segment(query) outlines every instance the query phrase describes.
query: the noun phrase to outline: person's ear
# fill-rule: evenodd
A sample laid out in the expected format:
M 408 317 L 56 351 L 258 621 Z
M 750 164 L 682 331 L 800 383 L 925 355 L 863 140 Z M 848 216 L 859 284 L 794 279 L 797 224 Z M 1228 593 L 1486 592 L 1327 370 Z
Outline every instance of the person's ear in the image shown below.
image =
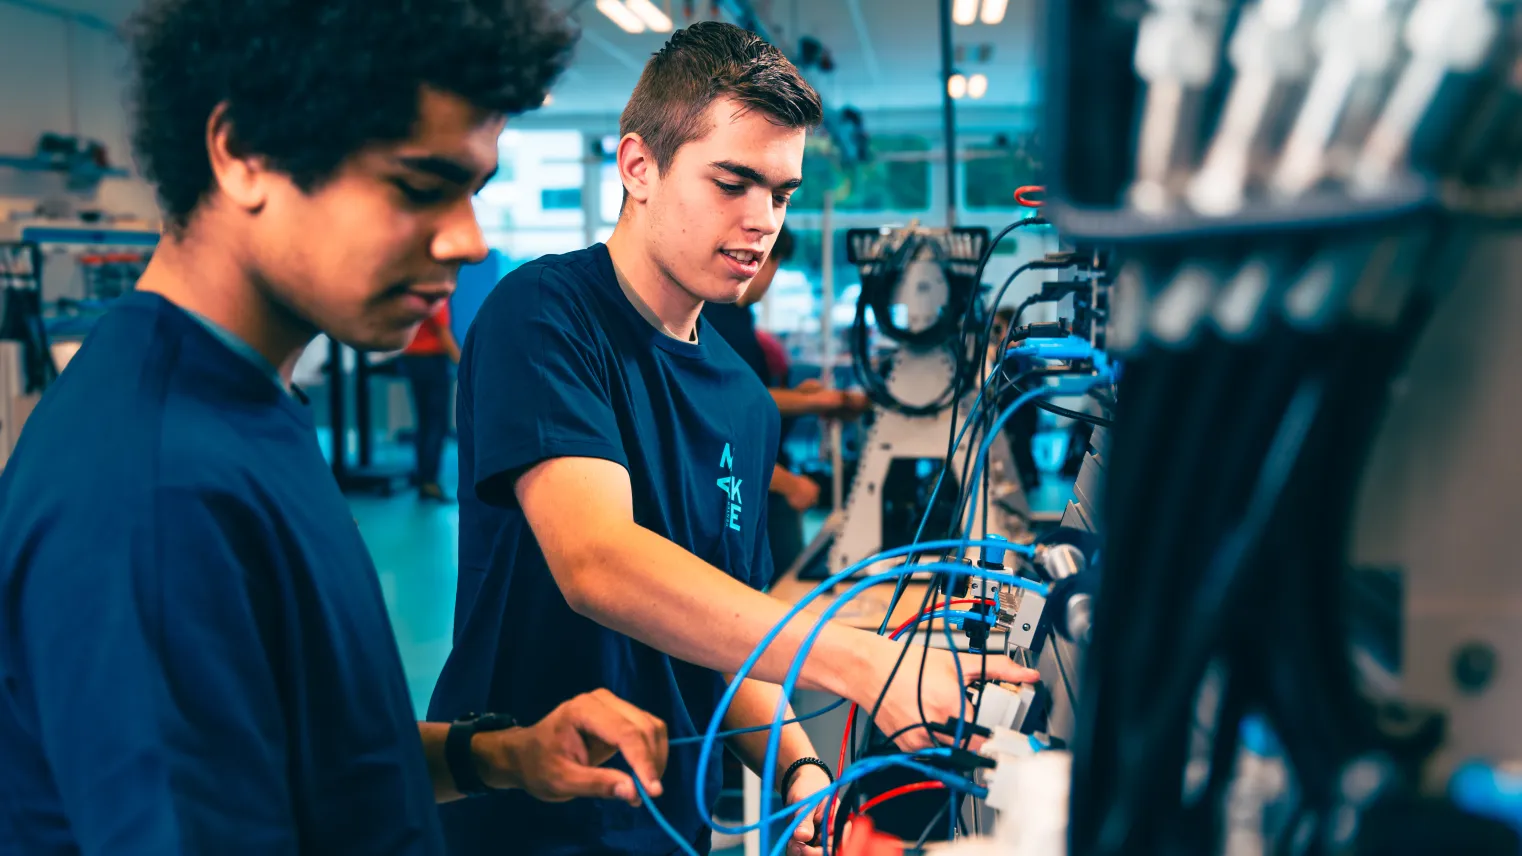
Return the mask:
M 236 207 L 249 213 L 257 213 L 267 203 L 271 173 L 264 158 L 248 155 L 241 151 L 227 113 L 227 105 L 225 101 L 215 107 L 208 119 L 206 129 L 206 147 L 217 190 Z
M 626 191 L 631 198 L 643 203 L 649 200 L 653 186 L 658 180 L 658 171 L 653 156 L 645 142 L 638 134 L 630 133 L 622 136 L 617 149 L 617 162 L 621 180 Z

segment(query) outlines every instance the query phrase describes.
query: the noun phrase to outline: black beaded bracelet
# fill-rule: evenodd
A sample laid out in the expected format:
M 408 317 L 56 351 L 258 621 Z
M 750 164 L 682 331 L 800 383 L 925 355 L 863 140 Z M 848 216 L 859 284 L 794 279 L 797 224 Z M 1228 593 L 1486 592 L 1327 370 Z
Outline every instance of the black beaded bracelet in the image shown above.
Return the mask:
M 805 757 L 794 761 L 785 772 L 779 785 L 779 791 L 782 796 L 786 797 L 791 780 L 797 771 L 805 766 L 816 766 L 824 771 L 832 783 L 835 781 L 835 776 L 826 763 L 817 757 Z

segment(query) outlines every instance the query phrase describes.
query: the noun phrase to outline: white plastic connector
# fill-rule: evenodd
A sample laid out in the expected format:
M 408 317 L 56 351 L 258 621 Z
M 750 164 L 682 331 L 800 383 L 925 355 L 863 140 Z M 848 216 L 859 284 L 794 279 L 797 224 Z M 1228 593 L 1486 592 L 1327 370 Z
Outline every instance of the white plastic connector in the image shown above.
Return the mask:
M 1008 856 L 1061 856 L 1065 853 L 1068 818 L 1068 799 L 1071 776 L 1071 754 L 1060 750 L 1046 750 L 1029 755 L 1000 754 L 996 759 L 998 763 L 988 777 L 988 794 L 985 803 L 999 813 L 996 831 L 1002 852 Z
M 976 724 L 985 728 L 1011 729 L 1017 727 L 1024 707 L 1028 705 L 1026 690 L 1012 690 L 995 683 L 986 683 L 978 690 L 981 700 L 977 702 L 977 713 Z

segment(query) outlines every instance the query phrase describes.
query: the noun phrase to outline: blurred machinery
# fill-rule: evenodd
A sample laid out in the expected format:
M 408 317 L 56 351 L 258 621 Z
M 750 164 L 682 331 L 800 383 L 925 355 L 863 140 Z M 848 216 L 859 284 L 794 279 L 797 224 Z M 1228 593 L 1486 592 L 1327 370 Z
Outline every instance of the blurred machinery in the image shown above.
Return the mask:
M 1089 622 L 1067 748 L 995 726 L 975 778 L 998 816 L 989 835 L 966 837 L 940 853 L 1514 854 L 1522 850 L 1522 739 L 1514 725 L 1522 684 L 1507 660 L 1522 653 L 1522 596 L 1510 527 L 1522 514 L 1522 457 L 1512 451 L 1522 410 L 1522 288 L 1505 280 L 1522 262 L 1522 82 L 1522 29 L 1513 3 L 1496 0 L 1067 0 L 1045 4 L 1051 42 L 1047 216 L 1071 245 L 1105 248 L 1115 279 L 1103 311 L 1103 348 L 1121 364 L 1114 425 L 1093 434 L 1062 528 L 1087 560 L 1082 591 L 1069 592 L 1064 620 Z
M 837 510 L 790 571 L 806 579 L 822 579 L 882 550 L 910 544 L 926 531 L 946 531 L 959 513 L 956 498 L 968 473 L 954 459 L 949 449 L 959 407 L 965 415 L 986 367 L 984 352 L 964 339 L 962 331 L 967 318 L 984 319 L 978 279 L 990 236 L 985 228 L 927 229 L 916 226 L 898 230 L 854 229 L 847 232 L 848 260 L 861 270 L 862 284 L 851 341 L 855 373 L 876 408 L 844 509 Z M 975 527 L 1012 538 L 1026 535 L 1030 511 L 1006 445 L 1000 444 L 988 466 L 988 504 L 974 503 Z M 875 339 L 893 345 L 885 355 L 872 346 Z
M 148 261 L 160 235 L 135 225 L 88 222 L 81 220 L 31 220 L 0 222 L 0 465 L 5 461 L 37 399 L 66 364 L 109 301 L 132 289 Z

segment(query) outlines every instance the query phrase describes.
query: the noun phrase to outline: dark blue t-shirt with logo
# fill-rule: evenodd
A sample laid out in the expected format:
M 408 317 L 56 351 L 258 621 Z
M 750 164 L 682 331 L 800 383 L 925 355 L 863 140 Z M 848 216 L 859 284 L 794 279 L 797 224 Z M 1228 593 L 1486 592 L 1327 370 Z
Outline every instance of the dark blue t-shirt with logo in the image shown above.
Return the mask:
M 592 457 L 616 462 L 629 472 L 635 521 L 754 588 L 768 584 L 773 569 L 766 534 L 766 496 L 777 447 L 780 415 L 765 388 L 734 350 L 701 321 L 696 342 L 680 341 L 651 325 L 621 289 L 605 246 L 539 259 L 508 274 L 484 303 L 465 340 L 459 373 L 460 509 L 459 574 L 454 645 L 432 698 L 430 719 L 447 721 L 469 712 L 502 712 L 531 723 L 575 695 L 602 687 L 665 721 L 672 737 L 697 734 L 707 725 L 725 685 L 720 673 L 681 661 L 572 612 L 559 590 L 512 491 L 515 479 L 537 463 L 557 457 Z M 440 812 L 454 854 L 674 853 L 677 848 L 644 808 L 608 801 L 536 802 L 519 791 L 443 805 Z M 708 828 L 694 806 L 698 748 L 673 746 L 657 807 L 700 851 L 709 848 Z M 716 764 L 705 774 L 707 794 L 717 793 L 721 772 Z

